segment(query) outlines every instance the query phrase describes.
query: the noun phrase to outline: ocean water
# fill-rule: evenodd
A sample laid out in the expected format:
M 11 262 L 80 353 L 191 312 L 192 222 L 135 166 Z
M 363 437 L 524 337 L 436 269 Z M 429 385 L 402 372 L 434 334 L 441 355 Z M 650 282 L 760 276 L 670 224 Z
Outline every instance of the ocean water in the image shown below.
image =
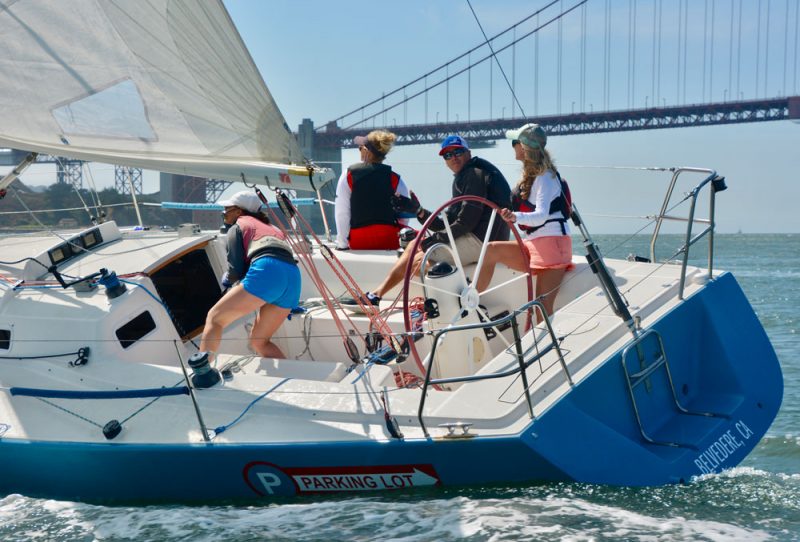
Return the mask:
M 782 408 L 770 431 L 741 466 L 721 474 L 704 477 L 685 485 L 650 488 L 623 488 L 567 483 L 479 488 L 450 488 L 412 492 L 297 500 L 270 504 L 255 501 L 201 506 L 165 506 L 113 507 L 37 499 L 12 494 L 0 499 L 0 541 L 171 541 L 224 540 L 234 542 L 264 540 L 315 540 L 482 541 L 527 540 L 597 541 L 610 540 L 657 541 L 800 540 L 800 234 L 745 235 L 717 235 L 714 267 L 734 272 L 753 305 L 776 350 L 784 372 L 785 388 Z M 596 236 L 597 241 L 606 257 L 623 257 L 630 253 L 646 255 L 648 240 L 641 237 L 629 240 L 622 236 Z M 665 236 L 666 245 L 678 245 L 678 237 Z M 696 250 L 704 258 L 704 247 Z

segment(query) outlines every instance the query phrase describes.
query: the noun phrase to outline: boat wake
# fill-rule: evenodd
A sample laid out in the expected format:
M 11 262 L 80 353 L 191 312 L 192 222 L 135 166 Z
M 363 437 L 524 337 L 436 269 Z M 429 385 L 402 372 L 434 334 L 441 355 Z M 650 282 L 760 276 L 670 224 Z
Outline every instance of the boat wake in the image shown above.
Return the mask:
M 382 498 L 330 500 L 312 503 L 240 507 L 221 506 L 185 507 L 111 507 L 10 496 L 0 501 L 0 535 L 5 540 L 212 540 L 222 536 L 231 541 L 262 539 L 299 540 L 362 540 L 387 539 L 408 541 L 453 540 L 746 540 L 756 541 L 772 539 L 777 518 L 764 518 L 757 523 L 711 520 L 702 508 L 691 510 L 666 497 L 661 490 L 652 490 L 651 500 L 662 505 L 635 510 L 644 500 L 624 500 L 620 506 L 609 503 L 620 491 L 560 485 L 547 487 L 494 489 L 495 497 L 484 498 L 485 490 L 473 496 L 418 500 L 413 494 L 392 501 Z M 575 491 L 594 493 L 585 498 L 570 495 Z M 670 505 L 677 505 L 679 509 L 670 511 Z

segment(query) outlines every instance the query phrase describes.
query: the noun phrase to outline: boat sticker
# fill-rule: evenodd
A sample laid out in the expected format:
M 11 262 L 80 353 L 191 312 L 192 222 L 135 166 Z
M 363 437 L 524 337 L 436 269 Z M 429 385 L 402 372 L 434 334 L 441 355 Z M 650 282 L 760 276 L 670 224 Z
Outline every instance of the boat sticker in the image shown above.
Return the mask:
M 355 491 L 369 491 L 402 489 L 440 484 L 439 477 L 431 464 L 422 465 L 351 466 L 347 467 L 282 467 L 266 462 L 252 462 L 244 467 L 243 475 L 248 486 L 257 494 L 263 496 Z
M 734 429 L 730 429 L 726 431 L 709 446 L 701 452 L 694 462 L 701 474 L 710 474 L 720 470 L 723 464 L 733 453 L 744 445 L 744 443 L 752 437 L 754 433 L 741 419 L 734 424 Z

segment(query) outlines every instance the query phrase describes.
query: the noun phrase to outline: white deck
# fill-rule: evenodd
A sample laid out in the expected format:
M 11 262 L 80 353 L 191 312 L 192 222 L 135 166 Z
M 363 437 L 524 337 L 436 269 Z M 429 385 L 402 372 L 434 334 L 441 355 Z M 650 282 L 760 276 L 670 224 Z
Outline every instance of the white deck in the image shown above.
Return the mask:
M 213 233 L 179 238 L 173 233 L 135 232 L 64 265 L 60 272 L 74 277 L 95 272 L 101 267 L 131 276 L 127 293 L 109 301 L 100 289 L 92 292 L 56 289 L 7 289 L 0 303 L 0 328 L 12 329 L 11 348 L 0 355 L 26 356 L 69 352 L 86 345 L 92 348 L 89 364 L 70 368 L 70 357 L 42 360 L 1 361 L 0 366 L 0 422 L 9 425 L 5 438 L 106 442 L 98 427 L 112 419 L 122 420 L 124 429 L 114 442 L 173 443 L 202 441 L 198 420 L 189 396 L 163 397 L 148 405 L 152 399 L 92 400 L 41 399 L 9 395 L 9 387 L 102 390 L 181 386 L 185 384 L 180 362 L 196 350 L 194 343 L 181 340 L 164 307 L 154 298 L 155 288 L 146 274 L 194 250 L 206 251 L 213 272 L 222 275 L 225 247 Z M 211 429 L 231 422 L 266 391 L 241 420 L 214 439 L 218 442 L 310 442 L 390 438 L 383 422 L 382 394 L 406 438 L 423 438 L 417 417 L 420 395 L 419 389 L 397 389 L 393 373 L 400 369 L 419 372 L 411 358 L 399 366 L 371 366 L 357 365 L 352 370 L 331 311 L 320 305 L 286 323 L 274 338 L 290 360 L 260 359 L 247 350 L 247 318 L 227 330 L 217 368 L 234 364 L 233 379 L 210 389 L 195 391 L 206 427 Z M 576 270 L 568 274 L 559 293 L 552 322 L 574 382 L 579 382 L 631 337 L 620 318 L 614 315 L 583 258 L 575 256 Z M 429 389 L 424 421 L 434 437 L 445 433 L 441 423 L 471 422 L 474 435 L 505 435 L 517 433 L 530 421 L 519 376 L 453 385 L 451 390 Z M 635 317 L 646 326 L 678 303 L 677 296 L 680 267 L 608 260 L 610 268 Z M 464 364 L 461 354 L 487 350 L 473 367 L 481 375 L 517 366 L 509 329 L 487 343 L 481 330 L 449 334 L 445 348 L 454 362 Z M 534 415 L 539 415 L 570 389 L 554 350 L 527 370 Z M 397 258 L 393 253 L 360 253 L 353 251 L 335 253 L 364 290 L 374 288 Z M 114 336 L 116 328 L 146 309 L 156 321 L 156 329 L 125 350 Z M 42 253 L 63 241 L 50 237 L 26 236 L 4 240 L 8 260 Z M 485 300 L 490 315 L 519 306 L 525 299 L 523 283 L 515 283 Z M 330 273 L 317 250 L 313 258 L 333 293 L 345 293 L 345 289 Z M 364 315 L 339 312 L 341 318 L 361 334 L 370 326 Z M 687 280 L 686 298 L 696 291 L 705 272 L 692 268 Z M 387 315 L 387 323 L 395 334 L 405 332 L 401 309 Z M 541 325 L 523 338 L 523 349 L 534 348 L 533 340 L 546 341 Z M 23 264 L 0 269 L 11 283 L 22 274 Z M 513 272 L 498 268 L 494 281 L 508 280 Z M 304 278 L 303 297 L 318 297 Z M 454 377 L 447 361 L 436 369 Z M 417 343 L 424 353 L 430 348 L 428 338 Z M 388 295 L 380 309 L 389 308 Z

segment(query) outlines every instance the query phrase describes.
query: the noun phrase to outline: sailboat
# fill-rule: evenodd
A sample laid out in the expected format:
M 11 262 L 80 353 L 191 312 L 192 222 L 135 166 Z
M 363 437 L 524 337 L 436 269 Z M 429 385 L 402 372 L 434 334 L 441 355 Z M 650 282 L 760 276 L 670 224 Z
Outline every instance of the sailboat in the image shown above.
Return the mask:
M 0 63 L 0 147 L 245 183 L 266 191 L 277 203 L 303 271 L 301 302 L 273 339 L 287 359 L 262 358 L 250 350 L 247 339 L 253 316 L 227 327 L 219 354 L 211 366 L 198 362 L 197 342 L 208 309 L 223 295 L 220 280 L 225 267 L 225 236 L 191 227 L 174 232 L 130 230 L 109 221 L 75 231 L 3 236 L 0 267 L 0 493 L 95 502 L 208 501 L 454 486 L 563 481 L 636 486 L 682 483 L 738 465 L 765 435 L 781 404 L 783 384 L 779 363 L 765 332 L 732 274 L 713 268 L 714 197 L 726 184 L 712 169 L 676 168 L 658 218 L 648 258 L 605 259 L 574 208 L 585 251 L 565 277 L 552 316 L 545 315 L 530 275 L 499 267 L 488 290 L 474 290 L 476 266 L 462 266 L 456 252 L 447 271 L 435 266 L 417 275 L 408 268 L 403 284 L 379 308 L 344 309 L 336 298 L 384 276 L 397 258 L 393 251 L 338 252 L 308 229 L 286 190 L 313 191 L 332 179 L 332 172 L 305 160 L 222 4 L 217 1 L 0 0 L 0 28 L 5 48 Z M 684 244 L 675 263 L 656 260 L 660 230 L 677 180 L 696 176 Z M 702 193 L 712 202 L 702 231 L 693 233 L 695 202 Z M 707 244 L 708 265 L 688 265 L 691 247 Z M 434 217 L 463 202 L 458 198 L 436 210 Z M 427 225 L 408 249 L 416 249 Z

